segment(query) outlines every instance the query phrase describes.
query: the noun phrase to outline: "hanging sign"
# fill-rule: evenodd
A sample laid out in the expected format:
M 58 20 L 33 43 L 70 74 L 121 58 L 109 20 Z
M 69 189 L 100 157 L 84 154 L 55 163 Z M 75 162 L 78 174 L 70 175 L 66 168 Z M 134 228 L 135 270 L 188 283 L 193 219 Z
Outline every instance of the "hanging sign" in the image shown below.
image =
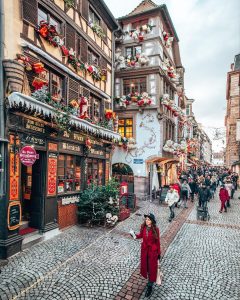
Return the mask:
M 19 154 L 21 163 L 26 166 L 31 166 L 35 163 L 36 159 L 39 159 L 39 155 L 37 154 L 35 149 L 31 146 L 24 146 L 20 151 L 20 153 Z
M 57 154 L 53 153 L 49 153 L 48 158 L 48 170 L 47 187 L 47 195 L 50 196 L 55 196 L 56 194 L 57 185 L 56 187 L 57 178 Z

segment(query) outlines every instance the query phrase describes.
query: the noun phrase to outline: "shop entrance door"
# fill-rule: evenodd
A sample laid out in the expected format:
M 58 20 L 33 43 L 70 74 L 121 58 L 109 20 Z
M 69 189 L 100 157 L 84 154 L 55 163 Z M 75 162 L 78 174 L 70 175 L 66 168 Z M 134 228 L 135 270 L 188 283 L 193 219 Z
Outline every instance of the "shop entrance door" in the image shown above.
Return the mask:
M 28 167 L 22 165 L 21 170 L 22 174 L 22 195 L 21 199 L 22 203 L 22 219 L 23 223 L 22 230 L 22 234 L 31 232 L 31 230 L 25 228 L 30 228 L 41 229 L 41 225 L 43 220 L 43 205 L 45 197 L 45 175 L 44 177 L 45 171 L 45 153 L 41 151 L 36 151 L 39 155 L 39 159 L 37 159 L 33 165 Z

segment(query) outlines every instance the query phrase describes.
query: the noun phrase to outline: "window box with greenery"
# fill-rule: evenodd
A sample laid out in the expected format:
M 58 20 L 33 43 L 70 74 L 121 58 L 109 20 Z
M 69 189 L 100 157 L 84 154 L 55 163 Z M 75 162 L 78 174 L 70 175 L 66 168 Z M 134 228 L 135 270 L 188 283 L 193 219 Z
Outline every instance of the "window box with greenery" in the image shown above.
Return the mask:
M 94 11 L 90 8 L 89 11 L 89 25 L 90 27 L 97 35 L 98 36 L 102 39 L 106 36 L 104 32 L 102 27 L 100 25 L 100 19 Z

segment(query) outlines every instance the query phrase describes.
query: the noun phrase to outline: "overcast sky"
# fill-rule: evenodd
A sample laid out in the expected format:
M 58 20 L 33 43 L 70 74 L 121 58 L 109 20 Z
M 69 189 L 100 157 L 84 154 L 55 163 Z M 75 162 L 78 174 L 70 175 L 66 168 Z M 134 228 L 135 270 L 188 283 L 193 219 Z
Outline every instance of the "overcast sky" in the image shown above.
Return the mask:
M 185 90 L 187 97 L 195 99 L 194 108 L 194 112 L 198 122 L 202 123 L 206 131 L 211 134 L 214 130 L 212 128 L 217 128 L 224 127 L 224 120 L 226 104 L 226 79 L 227 73 L 230 69 L 230 65 L 234 60 L 234 56 L 240 52 L 240 0 L 164 0 L 166 1 L 154 0 L 157 5 L 166 4 L 180 41 L 180 51 L 183 65 L 185 68 Z M 104 0 L 113 14 L 116 18 L 127 14 L 135 8 L 142 0 Z

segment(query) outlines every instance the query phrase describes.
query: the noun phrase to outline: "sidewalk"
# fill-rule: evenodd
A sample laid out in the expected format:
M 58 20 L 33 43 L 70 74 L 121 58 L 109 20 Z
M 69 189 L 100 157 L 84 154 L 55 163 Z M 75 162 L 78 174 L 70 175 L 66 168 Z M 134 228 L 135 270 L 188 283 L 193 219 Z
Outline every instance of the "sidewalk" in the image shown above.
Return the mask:
M 77 226 L 65 231 L 59 236 L 47 241 L 36 245 L 20 253 L 9 259 L 8 266 L 4 267 L 0 276 L 0 299 L 65 299 L 114 299 L 131 275 L 139 265 L 139 258 L 140 242 L 130 239 L 128 233 L 131 227 L 137 232 L 144 219 L 144 214 L 150 211 L 155 214 L 160 226 L 161 234 L 165 232 L 169 224 L 168 220 L 169 210 L 167 206 L 159 206 L 158 201 L 152 203 L 148 202 L 141 202 L 139 210 L 128 219 L 120 223 L 116 227 L 111 230 L 100 228 L 91 229 Z M 176 216 L 182 210 L 176 209 Z

